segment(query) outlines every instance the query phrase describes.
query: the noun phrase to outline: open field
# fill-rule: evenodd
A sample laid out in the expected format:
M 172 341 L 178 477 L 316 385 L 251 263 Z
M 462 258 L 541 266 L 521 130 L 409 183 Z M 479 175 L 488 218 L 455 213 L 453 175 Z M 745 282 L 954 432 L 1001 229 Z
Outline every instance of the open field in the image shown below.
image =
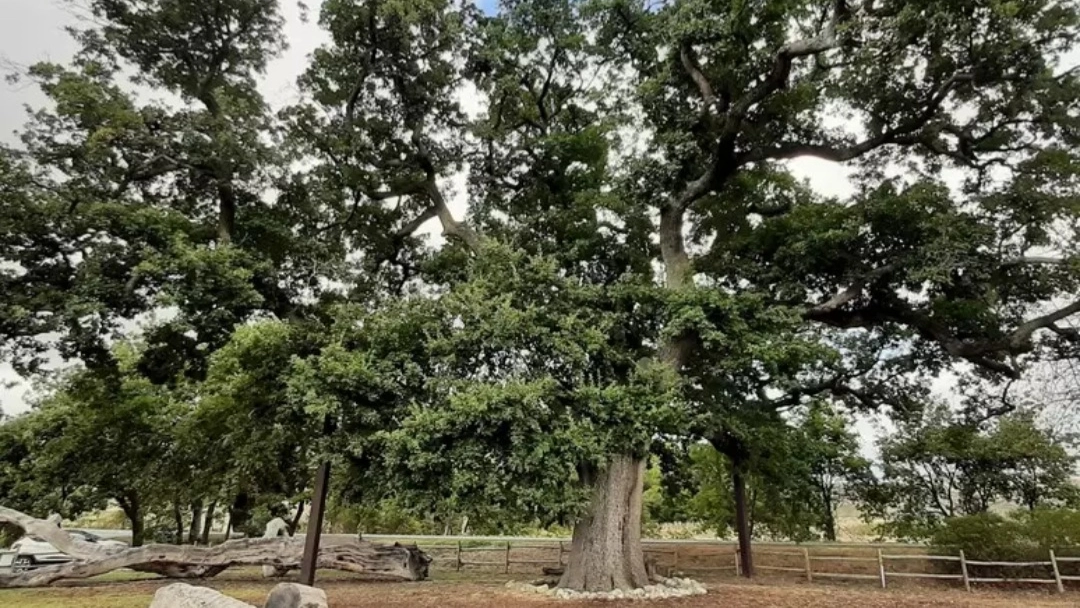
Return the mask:
M 901 589 L 884 591 L 857 585 L 811 585 L 771 579 L 763 583 L 745 583 L 729 579 L 710 581 L 708 596 L 658 603 L 673 608 L 817 608 L 882 608 L 977 607 L 1000 608 L 1019 606 L 1034 608 L 1076 606 L 1080 598 L 1075 592 L 1064 596 L 1034 591 L 981 591 L 971 594 L 958 590 L 937 588 Z M 473 608 L 567 606 L 586 608 L 644 605 L 634 602 L 561 602 L 507 592 L 503 585 L 507 577 L 496 575 L 462 575 L 436 574 L 435 580 L 421 583 L 387 583 L 363 581 L 341 575 L 327 574 L 318 584 L 327 591 L 332 608 L 424 608 Z M 21 590 L 0 590 L 0 606 L 23 608 L 147 608 L 155 590 L 168 582 L 115 575 L 105 579 L 47 589 Z M 262 580 L 255 571 L 241 570 L 201 583 L 257 605 L 263 600 L 274 583 Z

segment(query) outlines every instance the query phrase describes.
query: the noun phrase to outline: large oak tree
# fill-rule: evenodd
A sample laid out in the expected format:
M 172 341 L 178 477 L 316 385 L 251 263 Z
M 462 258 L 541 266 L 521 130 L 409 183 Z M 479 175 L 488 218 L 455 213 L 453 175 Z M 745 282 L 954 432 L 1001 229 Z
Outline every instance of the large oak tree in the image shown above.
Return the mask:
M 363 436 L 350 446 L 356 463 L 393 481 L 384 491 L 433 494 L 535 512 L 546 503 L 575 518 L 573 550 L 562 586 L 593 591 L 643 585 L 647 576 L 639 544 L 642 482 L 648 449 L 657 433 L 706 438 L 735 460 L 750 449 L 739 430 L 824 391 L 869 407 L 913 372 L 933 373 L 957 360 L 991 375 L 1017 377 L 1027 358 L 1077 337 L 1066 321 L 1080 309 L 1076 296 L 1077 76 L 1062 60 L 1077 38 L 1077 5 L 1071 1 L 717 0 L 505 0 L 494 15 L 452 0 L 325 0 L 319 20 L 329 37 L 299 82 L 305 99 L 281 115 L 281 147 L 265 146 L 272 124 L 250 83 L 276 45 L 273 0 L 95 0 L 92 4 L 109 25 L 91 36 L 78 71 L 43 66 L 37 74 L 66 100 L 30 127 L 29 157 L 4 160 L 0 191 L 8 201 L 1 236 L 23 271 L 5 271 L 5 287 L 31 293 L 5 309 L 1 327 L 23 347 L 37 332 L 60 331 L 69 354 L 107 360 L 99 337 L 119 319 L 158 305 L 157 293 L 175 297 L 188 325 L 171 331 L 172 342 L 216 350 L 238 322 L 267 314 L 333 321 L 329 347 L 297 368 L 296 397 Z M 144 82 L 179 93 L 189 110 L 173 114 L 135 106 L 113 83 L 117 74 L 101 54 L 135 65 Z M 794 178 L 789 160 L 811 156 L 849 166 L 857 188 L 849 198 L 822 197 Z M 346 415 L 389 406 L 385 433 L 369 433 L 374 419 Z M 433 249 L 419 231 L 429 220 L 440 224 L 448 245 Z M 348 307 L 314 306 L 330 290 Z M 468 202 L 467 215 L 454 214 L 454 194 Z M 44 211 L 64 232 L 37 221 Z

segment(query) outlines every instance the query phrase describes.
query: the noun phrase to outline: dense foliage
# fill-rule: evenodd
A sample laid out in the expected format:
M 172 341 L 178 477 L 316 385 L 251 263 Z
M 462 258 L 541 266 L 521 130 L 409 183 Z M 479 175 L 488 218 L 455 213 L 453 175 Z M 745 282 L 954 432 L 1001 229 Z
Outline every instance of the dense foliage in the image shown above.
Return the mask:
M 327 36 L 298 80 L 300 100 L 274 113 L 257 90 L 260 74 L 286 43 L 277 0 L 87 0 L 94 20 L 74 33 L 82 49 L 70 64 L 37 64 L 26 73 L 50 101 L 30 115 L 19 146 L 0 151 L 0 353 L 31 375 L 52 352 L 80 365 L 30 417 L 3 425 L 2 453 L 46 472 L 55 460 L 23 453 L 52 430 L 65 436 L 45 447 L 79 463 L 82 445 L 66 445 L 85 424 L 129 469 L 74 472 L 77 489 L 18 480 L 4 493 L 72 512 L 112 500 L 160 493 L 175 513 L 222 509 L 240 527 L 275 505 L 303 500 L 313 463 L 323 456 L 338 462 L 340 499 L 401 506 L 446 521 L 463 516 L 574 524 L 575 543 L 564 586 L 592 590 L 640 585 L 645 572 L 637 540 L 649 452 L 671 453 L 705 441 L 721 455 L 698 456 L 705 486 L 752 476 L 756 502 L 801 512 L 756 513 L 759 525 L 800 539 L 814 530 L 833 537 L 841 480 L 865 475 L 847 433 L 818 403 L 831 400 L 846 413 L 888 406 L 901 421 L 920 418 L 929 377 L 958 363 L 989 382 L 1014 378 L 1043 354 L 1067 356 L 1079 336 L 1066 322 L 1077 312 L 1078 73 L 1060 62 L 1077 41 L 1080 13 L 1075 3 L 1049 0 L 933 2 L 814 0 L 674 0 L 505 0 L 491 12 L 454 0 L 324 0 L 317 19 Z M 851 196 L 826 197 L 795 177 L 791 161 L 808 157 L 845 164 L 853 175 Z M 1007 461 L 1034 483 L 995 492 L 1035 506 L 1062 470 L 1016 454 Z M 427 238 L 421 228 L 437 221 L 447 242 Z M 790 484 L 765 481 L 798 469 Z M 1015 427 L 1018 445 L 1035 432 Z M 984 499 L 960 490 L 964 503 Z
M 860 493 L 866 517 L 883 521 L 883 530 L 889 537 L 927 539 L 947 519 L 987 512 L 1001 504 L 1019 505 L 1033 512 L 1040 507 L 1063 506 L 1075 507 L 1078 496 L 1072 477 L 1075 469 L 1068 445 L 1036 426 L 1030 414 L 1015 414 L 1002 418 L 986 428 L 961 420 L 955 420 L 943 406 L 930 407 L 922 416 L 899 425 L 897 431 L 881 441 L 881 477 L 862 486 Z

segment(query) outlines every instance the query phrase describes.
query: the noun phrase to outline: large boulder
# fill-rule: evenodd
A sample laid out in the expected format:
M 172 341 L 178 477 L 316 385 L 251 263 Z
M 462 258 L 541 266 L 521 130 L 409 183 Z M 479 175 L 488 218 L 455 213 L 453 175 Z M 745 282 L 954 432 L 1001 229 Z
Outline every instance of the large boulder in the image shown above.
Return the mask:
M 255 608 L 254 606 L 227 596 L 215 590 L 203 587 L 198 587 L 182 583 L 177 583 L 160 588 L 155 594 L 150 608 Z
M 323 590 L 295 583 L 280 583 L 272 589 L 267 599 L 265 608 L 328 608 L 327 596 Z

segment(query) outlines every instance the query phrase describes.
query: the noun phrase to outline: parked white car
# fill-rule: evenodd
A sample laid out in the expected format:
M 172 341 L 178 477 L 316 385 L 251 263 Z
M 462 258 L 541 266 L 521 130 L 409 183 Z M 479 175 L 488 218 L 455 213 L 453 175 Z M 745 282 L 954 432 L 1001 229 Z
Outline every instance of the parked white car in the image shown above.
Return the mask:
M 61 552 L 55 547 L 43 539 L 30 535 L 20 539 L 11 545 L 11 550 L 17 553 L 14 563 L 14 570 L 19 571 L 44 566 L 70 562 L 73 558 Z M 64 530 L 83 542 L 104 546 L 127 547 L 127 544 L 116 540 L 105 539 L 91 533 L 79 530 Z

